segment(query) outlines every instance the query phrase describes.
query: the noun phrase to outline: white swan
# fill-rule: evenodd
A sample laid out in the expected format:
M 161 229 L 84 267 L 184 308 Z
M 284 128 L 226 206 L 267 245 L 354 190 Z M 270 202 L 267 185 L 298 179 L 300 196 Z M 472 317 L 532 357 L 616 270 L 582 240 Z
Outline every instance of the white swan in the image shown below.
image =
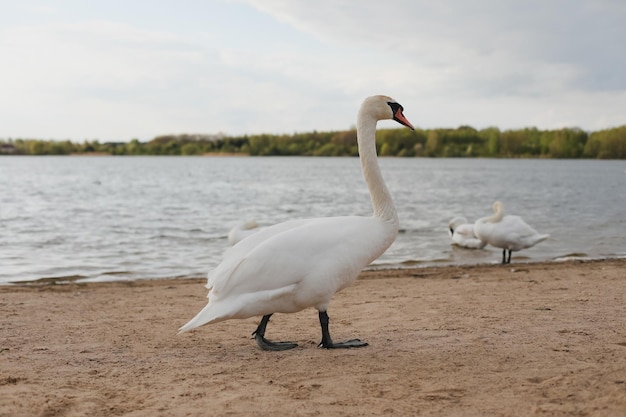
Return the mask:
M 241 319 L 257 316 L 264 316 L 254 333 L 257 344 L 264 350 L 284 350 L 294 348 L 297 344 L 290 342 L 272 342 L 265 339 L 266 326 L 273 312 L 290 313 L 314 306 L 318 311 L 322 333 L 321 348 L 345 348 L 368 346 L 357 338 L 339 344 L 331 340 L 327 310 L 332 296 L 355 280 L 362 269 L 382 254 L 396 238 L 399 224 L 395 206 L 381 174 L 376 156 L 375 133 L 377 120 L 392 119 L 412 129 L 413 127 L 403 114 L 403 107 L 390 97 L 375 96 L 365 99 L 358 112 L 357 125 L 357 141 L 363 172 L 370 194 L 374 212 L 373 217 L 347 216 L 294 220 L 267 227 L 248 237 L 226 251 L 222 261 L 208 276 L 208 305 L 180 329 L 181 333 L 203 325 L 231 319 Z
M 461 247 L 472 249 L 481 249 L 485 247 L 487 243 L 478 239 L 474 233 L 474 225 L 467 222 L 466 218 L 462 217 L 454 217 L 448 224 L 450 237 L 453 243 Z
M 256 233 L 261 229 L 257 223 L 253 220 L 249 220 L 236 225 L 229 231 L 228 236 L 228 241 L 231 246 L 233 246 L 240 241 L 254 233 Z
M 474 225 L 474 232 L 479 239 L 484 241 L 493 246 L 503 249 L 503 264 L 510 263 L 511 252 L 529 248 L 546 239 L 551 235 L 547 234 L 540 234 L 526 223 L 521 217 L 512 215 L 504 215 L 504 208 L 502 202 L 496 201 L 493 205 L 494 214 L 477 220 Z M 508 249 L 508 258 L 505 256 Z

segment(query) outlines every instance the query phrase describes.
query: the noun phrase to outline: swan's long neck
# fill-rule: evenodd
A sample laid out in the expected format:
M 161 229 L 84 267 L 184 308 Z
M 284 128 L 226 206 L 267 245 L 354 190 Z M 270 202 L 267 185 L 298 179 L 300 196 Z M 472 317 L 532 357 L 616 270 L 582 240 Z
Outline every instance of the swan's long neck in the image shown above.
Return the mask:
M 391 223 L 398 227 L 399 223 L 396 209 L 390 193 L 385 183 L 380 170 L 377 158 L 375 137 L 377 120 L 367 114 L 359 113 L 357 124 L 357 139 L 360 159 L 365 180 L 369 190 L 374 212 L 374 216 Z
M 501 204 L 495 203 L 493 207 L 494 213 L 494 214 L 486 219 L 487 222 L 494 223 L 496 223 L 501 222 L 504 216 L 504 210 Z

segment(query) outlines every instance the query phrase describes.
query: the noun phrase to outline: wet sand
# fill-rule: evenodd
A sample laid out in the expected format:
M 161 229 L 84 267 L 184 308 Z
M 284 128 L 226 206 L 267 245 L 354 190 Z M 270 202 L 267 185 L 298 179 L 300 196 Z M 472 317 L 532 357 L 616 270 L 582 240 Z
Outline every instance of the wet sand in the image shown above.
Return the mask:
M 300 347 L 286 352 L 261 352 L 251 337 L 259 318 L 226 321 L 177 336 L 177 329 L 206 305 L 205 279 L 189 279 L 57 285 L 0 286 L 0 417 L 33 416 L 555 416 L 626 416 L 626 259 L 583 262 L 537 263 L 367 271 L 351 286 L 335 296 L 329 310 L 331 333 L 336 340 L 358 337 L 371 344 L 363 349 L 327 350 L 316 348 L 321 336 L 316 311 L 311 308 L 296 314 L 273 315 L 266 336 L 273 340 L 294 340 Z

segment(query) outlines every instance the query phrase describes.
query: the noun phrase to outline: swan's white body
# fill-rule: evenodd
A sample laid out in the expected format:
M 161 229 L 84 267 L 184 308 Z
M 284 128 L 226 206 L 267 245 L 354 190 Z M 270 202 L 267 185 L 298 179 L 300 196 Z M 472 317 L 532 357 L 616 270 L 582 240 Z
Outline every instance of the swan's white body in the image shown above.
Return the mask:
M 249 220 L 236 225 L 229 231 L 228 236 L 228 241 L 231 246 L 233 246 L 240 241 L 245 238 L 261 230 L 260 226 L 253 220 Z
M 474 232 L 474 225 L 467 222 L 466 218 L 462 217 L 456 217 L 448 223 L 450 236 L 453 243 L 461 247 L 472 249 L 481 249 L 485 247 L 487 243 L 477 238 Z
M 389 97 L 373 96 L 364 101 L 358 114 L 357 127 L 357 138 L 363 173 L 370 192 L 374 210 L 373 217 L 348 216 L 294 220 L 263 228 L 225 251 L 222 262 L 209 274 L 206 286 L 209 290 L 207 306 L 185 325 L 180 328 L 180 333 L 204 325 L 230 319 L 242 319 L 254 316 L 267 315 L 277 312 L 288 313 L 299 311 L 309 307 L 314 307 L 325 314 L 332 296 L 355 280 L 362 269 L 382 254 L 394 241 L 398 231 L 399 223 L 395 207 L 390 194 L 384 182 L 378 165 L 375 144 L 376 121 L 393 118 L 412 128 L 402 114 L 402 107 Z
M 474 225 L 474 232 L 479 239 L 484 241 L 493 246 L 511 251 L 517 251 L 531 247 L 548 238 L 549 234 L 540 234 L 525 222 L 521 217 L 512 215 L 505 215 L 503 204 L 497 200 L 493 205 L 494 214 L 477 220 Z M 510 260 L 510 251 L 509 253 L 509 262 Z

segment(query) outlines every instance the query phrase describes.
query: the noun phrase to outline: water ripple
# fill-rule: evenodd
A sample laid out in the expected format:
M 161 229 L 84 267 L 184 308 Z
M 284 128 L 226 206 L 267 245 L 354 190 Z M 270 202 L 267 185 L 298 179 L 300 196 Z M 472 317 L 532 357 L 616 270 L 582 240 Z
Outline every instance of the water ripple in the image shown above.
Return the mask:
M 227 245 L 226 236 L 231 227 L 244 220 L 255 219 L 261 226 L 298 218 L 371 213 L 371 205 L 357 158 L 299 158 L 55 157 L 7 157 L 0 162 L 0 210 L 0 283 L 45 280 L 57 282 L 123 280 L 150 278 L 203 276 L 218 263 Z M 549 240 L 516 256 L 520 260 L 540 260 L 579 257 L 626 257 L 626 183 L 624 175 L 625 161 L 545 160 L 423 159 L 381 158 L 381 166 L 398 209 L 402 228 L 396 242 L 372 267 L 396 267 L 499 262 L 499 249 L 466 250 L 451 246 L 447 233 L 447 221 L 460 214 L 471 220 L 490 214 L 492 201 L 501 199 L 508 210 L 525 218 L 537 230 L 553 235 Z

